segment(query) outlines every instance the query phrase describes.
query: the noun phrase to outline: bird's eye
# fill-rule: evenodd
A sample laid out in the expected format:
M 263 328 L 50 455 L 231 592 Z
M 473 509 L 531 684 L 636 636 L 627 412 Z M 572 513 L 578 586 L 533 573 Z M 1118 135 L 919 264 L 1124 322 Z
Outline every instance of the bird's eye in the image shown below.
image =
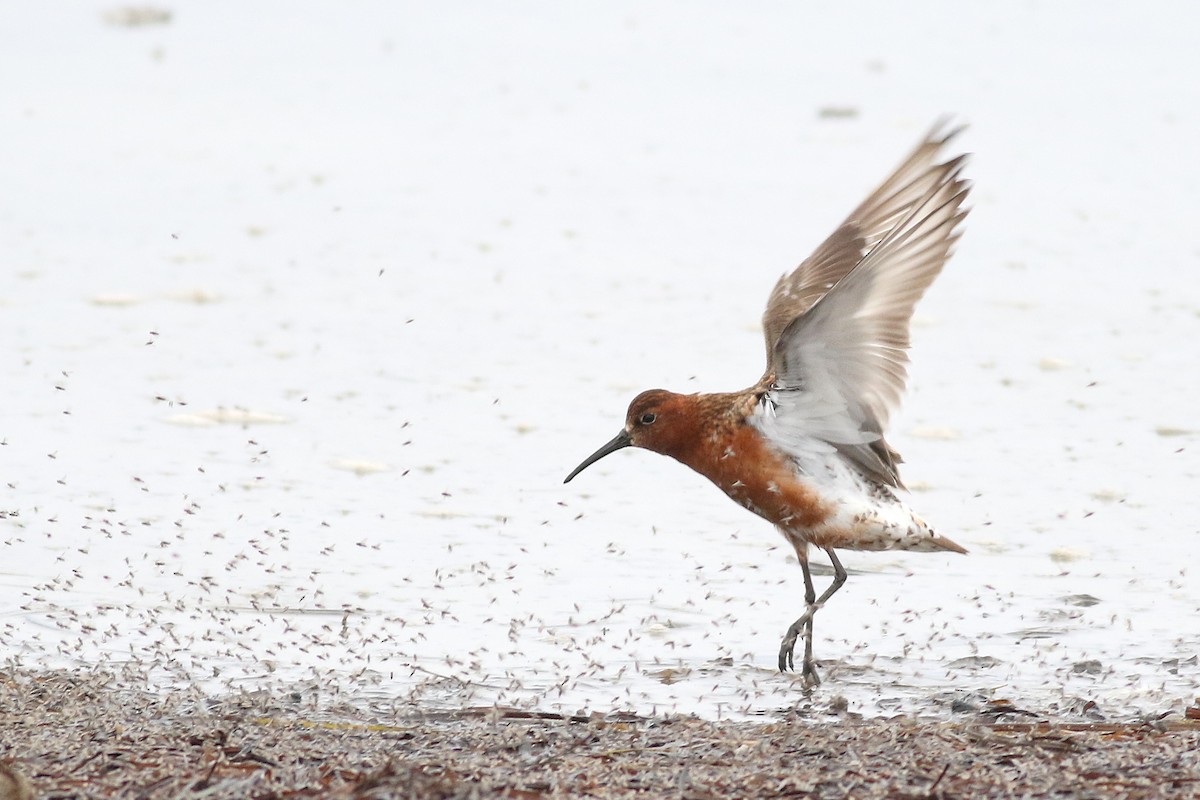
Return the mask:
M 640 419 L 640 423 L 644 425 L 648 425 L 653 424 L 656 420 L 656 414 L 648 412 L 642 415 Z

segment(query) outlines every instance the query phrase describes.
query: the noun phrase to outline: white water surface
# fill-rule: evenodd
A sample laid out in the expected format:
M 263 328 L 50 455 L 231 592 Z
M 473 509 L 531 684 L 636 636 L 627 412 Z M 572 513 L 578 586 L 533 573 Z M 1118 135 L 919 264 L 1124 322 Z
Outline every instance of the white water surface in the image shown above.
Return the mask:
M 165 685 L 193 680 L 214 691 L 303 683 L 322 693 L 418 709 L 499 704 L 562 712 L 690 713 L 727 719 L 829 711 L 948 715 L 1000 699 L 1034 711 L 1119 719 L 1178 711 L 1200 693 L 1197 495 L 1200 491 L 1200 247 L 1191 235 L 1200 216 L 1200 9 L 1071 2 L 989 6 L 942 2 L 882 4 L 240 3 L 204 1 L 131 8 L 83 1 L 12 5 L 0 14 L 0 142 L 0 656 L 8 666 L 137 667 Z M 754 383 L 764 361 L 757 318 L 774 279 L 800 261 L 945 113 L 967 121 L 974 208 L 956 256 L 916 312 L 911 390 L 891 432 L 916 509 L 971 555 L 845 554 L 852 579 L 815 620 L 825 684 L 811 696 L 774 668 L 779 639 L 802 605 L 801 574 L 781 537 L 682 466 L 645 452 L 616 453 L 563 487 L 565 473 L 620 429 L 627 401 L 644 388 L 723 392 Z

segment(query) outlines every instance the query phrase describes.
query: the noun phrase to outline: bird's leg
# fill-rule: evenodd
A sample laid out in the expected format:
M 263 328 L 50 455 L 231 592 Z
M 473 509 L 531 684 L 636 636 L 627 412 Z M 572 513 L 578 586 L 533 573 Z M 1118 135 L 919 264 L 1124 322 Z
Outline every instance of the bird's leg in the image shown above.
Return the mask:
M 802 679 L 806 686 L 811 688 L 820 684 L 820 679 L 815 667 L 815 662 L 813 656 L 813 618 L 817 608 L 815 592 L 807 560 L 803 564 L 803 571 L 806 588 L 806 609 L 801 618 L 804 622 L 804 638 L 805 646 L 802 670 Z M 792 656 L 789 652 L 789 662 Z
M 833 580 L 831 584 L 815 603 L 810 605 L 806 613 L 808 617 L 806 647 L 803 668 L 803 676 L 815 686 L 820 683 L 812 653 L 813 625 L 813 617 L 817 609 L 821 608 L 842 586 L 846 582 L 847 574 L 843 566 L 832 548 L 824 548 L 831 562 L 834 572 Z
M 840 589 L 847 579 L 847 573 L 832 548 L 824 548 L 830 559 L 834 572 L 833 582 L 820 597 L 816 598 L 806 557 L 800 561 L 806 583 L 806 611 L 790 626 L 781 646 L 780 655 L 780 670 L 794 669 L 793 649 L 797 638 L 802 632 L 805 637 L 805 652 L 802 667 L 803 680 L 811 686 L 819 685 L 820 681 L 812 654 L 813 620 L 816 611 L 824 605 L 830 597 Z
M 811 629 L 812 615 L 815 610 L 816 595 L 808 562 L 806 544 L 797 544 L 796 549 L 798 560 L 802 570 L 805 584 L 805 592 L 806 612 L 789 627 L 781 644 L 778 666 L 781 672 L 794 670 L 794 660 L 793 653 L 795 644 L 802 632 L 805 636 L 806 642 L 806 651 L 811 659 Z

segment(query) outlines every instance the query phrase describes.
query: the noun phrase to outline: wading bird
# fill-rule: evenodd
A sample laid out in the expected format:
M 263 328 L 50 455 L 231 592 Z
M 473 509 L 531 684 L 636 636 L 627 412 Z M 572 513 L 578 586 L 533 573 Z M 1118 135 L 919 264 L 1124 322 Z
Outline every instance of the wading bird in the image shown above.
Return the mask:
M 805 584 L 805 611 L 788 628 L 778 653 L 779 670 L 793 669 L 796 639 L 804 636 L 803 679 L 809 687 L 820 683 L 812 653 L 814 615 L 844 583 L 847 575 L 835 550 L 967 551 L 936 532 L 900 499 L 899 455 L 883 438 L 890 415 L 897 407 L 906 384 L 910 322 L 914 307 L 949 258 L 964 216 L 969 184 L 960 177 L 966 155 L 943 160 L 941 155 L 958 130 L 943 133 L 939 124 L 900 165 L 802 264 L 776 282 L 763 317 L 768 363 L 760 382 L 742 392 L 683 395 L 657 389 L 640 393 L 629 406 L 623 430 L 566 476 L 565 483 L 601 458 L 631 445 L 673 457 L 711 480 L 734 501 L 773 523 L 796 551 Z M 835 572 L 831 585 L 817 598 L 808 564 L 809 546 L 825 550 Z

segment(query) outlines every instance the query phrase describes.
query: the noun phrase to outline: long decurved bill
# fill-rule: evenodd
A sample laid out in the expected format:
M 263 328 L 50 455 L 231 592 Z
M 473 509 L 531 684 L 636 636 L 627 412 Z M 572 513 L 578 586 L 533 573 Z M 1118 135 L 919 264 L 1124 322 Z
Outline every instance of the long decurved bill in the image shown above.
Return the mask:
M 586 459 L 565 478 L 564 483 L 570 482 L 573 478 L 589 466 L 607 455 L 632 445 L 630 435 L 623 429 L 619 434 Z

